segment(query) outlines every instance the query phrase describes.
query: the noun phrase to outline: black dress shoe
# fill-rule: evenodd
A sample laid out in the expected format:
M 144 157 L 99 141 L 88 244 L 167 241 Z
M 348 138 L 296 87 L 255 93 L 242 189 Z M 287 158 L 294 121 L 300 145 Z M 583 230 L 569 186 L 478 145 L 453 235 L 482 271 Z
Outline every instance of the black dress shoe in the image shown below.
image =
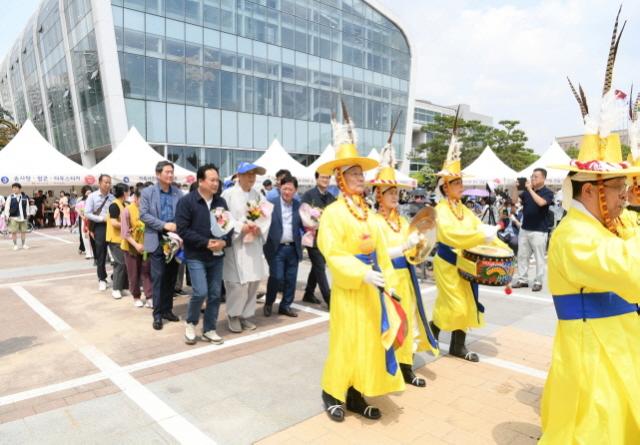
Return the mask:
M 160 330 L 163 328 L 163 324 L 162 319 L 154 319 L 153 324 L 153 329 L 156 330 Z
M 321 304 L 321 301 L 312 294 L 310 295 L 304 295 L 302 299 L 303 302 L 307 302 L 313 304 Z
M 534 283 L 532 287 L 532 291 L 535 292 L 541 291 L 542 289 L 542 285 L 538 283 Z
M 175 289 L 175 294 L 179 296 L 182 296 L 186 295 L 186 292 L 181 289 L 177 289 L 176 291 Z
M 272 313 L 272 304 L 266 303 L 265 304 L 263 307 L 263 313 L 265 317 L 270 317 Z
M 278 310 L 278 313 L 282 315 L 285 315 L 289 317 L 298 317 L 298 316 L 297 312 L 295 312 L 290 308 L 283 308 Z
M 177 322 L 179 321 L 179 317 L 177 316 L 172 312 L 168 312 L 163 314 L 162 313 L 162 318 L 168 321 Z
M 510 286 L 512 287 L 510 288 L 526 288 L 528 287 L 528 283 L 524 281 L 518 281 Z

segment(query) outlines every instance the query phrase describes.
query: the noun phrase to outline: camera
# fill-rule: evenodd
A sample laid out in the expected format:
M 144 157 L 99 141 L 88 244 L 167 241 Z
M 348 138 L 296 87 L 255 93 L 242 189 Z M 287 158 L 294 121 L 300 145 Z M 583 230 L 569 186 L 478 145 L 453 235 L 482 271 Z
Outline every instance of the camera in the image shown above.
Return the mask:
M 516 179 L 518 180 L 517 189 L 519 191 L 524 191 L 526 187 L 527 178 L 523 177 L 520 177 Z

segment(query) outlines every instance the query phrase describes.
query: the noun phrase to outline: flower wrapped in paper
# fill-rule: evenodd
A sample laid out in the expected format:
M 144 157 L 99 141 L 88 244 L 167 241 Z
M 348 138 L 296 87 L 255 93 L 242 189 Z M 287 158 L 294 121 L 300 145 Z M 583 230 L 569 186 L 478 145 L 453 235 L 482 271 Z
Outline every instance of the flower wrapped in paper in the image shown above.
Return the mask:
M 263 227 L 268 227 L 273 209 L 273 204 L 264 200 L 251 200 L 247 202 L 246 222 L 253 222 L 255 227 L 264 233 Z M 248 243 L 253 242 L 257 233 L 257 230 L 253 230 L 244 234 L 243 242 Z
M 300 207 L 299 212 L 305 232 L 301 241 L 302 245 L 306 247 L 313 247 L 323 209 L 311 206 L 307 203 L 303 203 Z
M 184 253 L 182 248 L 183 244 L 183 240 L 175 233 L 171 232 L 162 236 L 162 247 L 165 258 L 165 262 L 168 264 L 175 258 L 178 263 L 182 263 L 184 259 Z
M 221 238 L 228 234 L 233 228 L 233 224 L 231 220 L 231 216 L 230 212 L 221 207 L 217 207 L 210 212 L 211 233 L 214 237 Z

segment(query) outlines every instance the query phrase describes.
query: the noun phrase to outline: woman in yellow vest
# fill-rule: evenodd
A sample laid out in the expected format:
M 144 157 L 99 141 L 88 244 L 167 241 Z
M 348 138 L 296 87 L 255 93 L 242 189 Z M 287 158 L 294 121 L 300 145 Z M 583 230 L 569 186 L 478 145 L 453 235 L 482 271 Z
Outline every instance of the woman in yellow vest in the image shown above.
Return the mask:
M 146 257 L 144 250 L 144 224 L 140 219 L 139 201 L 141 192 L 144 187 L 142 184 L 135 191 L 132 201 L 123 211 L 121 217 L 121 235 L 122 239 L 121 248 L 124 253 L 126 267 L 129 284 L 129 290 L 133 297 L 135 307 L 153 307 L 152 301 L 152 284 L 150 272 L 150 262 Z M 139 284 L 141 279 L 145 297 L 146 303 L 143 303 Z
M 618 119 L 611 120 L 619 106 L 616 91 L 611 88 L 612 72 L 619 40 L 614 30 L 599 115 L 589 113 L 585 95 L 576 95 L 586 125 L 578 156 L 567 165 L 554 167 L 570 171 L 563 185 L 563 206 L 569 211 L 552 234 L 548 254 L 549 285 L 558 319 L 550 369 L 544 388 L 541 407 L 542 429 L 541 445 L 572 444 L 601 444 L 634 445 L 640 443 L 640 283 L 636 275 L 640 267 L 640 237 L 622 234 L 617 223 L 628 195 L 628 178 L 640 175 L 640 168 L 622 160 L 621 140 L 610 126 L 620 124 Z
M 318 232 L 318 246 L 326 260 L 332 276 L 332 300 L 330 313 L 329 350 L 322 377 L 322 396 L 329 418 L 339 422 L 344 420 L 344 402 L 346 396 L 346 408 L 368 419 L 378 419 L 382 416 L 379 409 L 367 403 L 364 396 L 378 396 L 404 389 L 404 383 L 398 367 L 393 345 L 399 326 L 399 320 L 390 297 L 379 289 L 394 287 L 393 270 L 380 229 L 363 197 L 365 183 L 363 171 L 375 168 L 379 162 L 358 155 L 355 143 L 354 129 L 343 106 L 346 126 L 333 122 L 336 159 L 320 166 L 317 171 L 323 175 L 335 175 L 341 194 L 335 202 L 326 207 L 321 217 Z
M 106 240 L 108 243 L 110 251 L 114 261 L 112 284 L 112 298 L 117 299 L 122 298 L 122 294 L 127 284 L 127 277 L 123 252 L 121 248 L 122 239 L 120 230 L 121 226 L 120 219 L 122 211 L 124 210 L 129 193 L 129 187 L 123 183 L 118 183 L 114 188 L 114 193 L 115 199 L 109 207 L 108 211 L 109 217 L 106 224 Z
M 436 206 L 437 222 L 437 239 L 438 243 L 437 254 L 434 260 L 434 270 L 437 292 L 433 314 L 432 331 L 437 339 L 441 330 L 452 331 L 449 351 L 451 355 L 473 362 L 479 362 L 478 354 L 466 350 L 466 330 L 484 326 L 483 312 L 485 307 L 479 302 L 478 285 L 461 278 L 458 272 L 457 257 L 459 251 L 483 244 L 495 244 L 506 248 L 508 246 L 496 239 L 497 227 L 486 225 L 468 208 L 461 201 L 463 189 L 460 156 L 461 145 L 457 139 L 455 132 L 456 124 L 454 130 L 445 162 L 442 170 L 436 174 L 439 178 L 437 188 L 443 197 Z
M 401 183 L 396 180 L 393 151 L 390 137 L 388 142 L 381 154 L 381 167 L 378 172 L 375 179 L 369 182 L 375 187 L 375 195 L 378 209 L 377 218 L 393 265 L 397 286 L 395 290 L 401 299 L 401 305 L 407 317 L 408 336 L 396 352 L 405 383 L 420 387 L 426 387 L 426 380 L 416 376 L 413 371 L 414 333 L 417 333 L 417 351 L 423 351 L 430 350 L 436 357 L 439 353 L 438 343 L 431 331 L 423 304 L 419 285 L 414 266 L 408 263 L 404 253 L 416 245 L 420 241 L 417 233 L 409 234 L 409 222 L 398 213 L 399 188 L 411 188 L 410 185 Z

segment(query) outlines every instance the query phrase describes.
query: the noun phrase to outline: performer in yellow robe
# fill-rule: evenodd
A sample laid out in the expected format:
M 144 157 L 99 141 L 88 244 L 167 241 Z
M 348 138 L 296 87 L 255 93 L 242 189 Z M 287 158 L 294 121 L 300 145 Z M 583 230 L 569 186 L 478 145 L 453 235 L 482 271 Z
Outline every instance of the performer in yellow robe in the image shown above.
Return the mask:
M 387 144 L 381 153 L 381 167 L 378 172 L 375 179 L 369 182 L 375 187 L 375 193 L 378 210 L 377 218 L 394 267 L 394 274 L 396 278 L 397 286 L 395 290 L 401 299 L 401 305 L 407 317 L 408 336 L 396 352 L 405 383 L 420 387 L 426 387 L 426 380 L 416 376 L 413 370 L 414 334 L 417 338 L 417 351 L 431 351 L 436 357 L 439 353 L 438 343 L 431 331 L 422 299 L 419 285 L 414 266 L 408 263 L 404 254 L 420 242 L 418 233 L 409 234 L 409 222 L 398 213 L 399 188 L 412 188 L 408 185 L 397 181 L 394 168 L 393 151 L 390 137 Z
M 626 445 L 639 444 L 640 438 L 640 287 L 636 274 L 640 267 L 640 236 L 624 238 L 615 222 L 622 210 L 627 194 L 625 177 L 638 174 L 640 169 L 622 161 L 619 135 L 611 133 L 604 116 L 617 106 L 610 82 L 605 81 L 602 114 L 599 126 L 586 126 L 578 157 L 567 166 L 555 166 L 570 171 L 563 187 L 564 205 L 569 211 L 552 235 L 548 255 L 549 285 L 558 318 L 551 365 L 542 398 L 542 430 L 541 445 L 572 444 L 607 444 Z M 593 122 L 582 95 L 580 106 L 586 122 Z M 612 62 L 607 71 L 607 78 L 611 79 Z
M 478 286 L 460 277 L 457 266 L 457 252 L 482 244 L 495 244 L 505 248 L 508 246 L 496 239 L 497 227 L 483 224 L 477 216 L 460 201 L 463 190 L 460 160 L 460 144 L 456 139 L 454 123 L 454 130 L 443 169 L 436 175 L 440 177 L 438 184 L 439 190 L 444 197 L 436 206 L 437 222 L 437 238 L 438 244 L 437 255 L 434 261 L 434 271 L 437 289 L 437 296 L 433 313 L 432 329 L 437 339 L 441 330 L 452 331 L 449 354 L 469 361 L 479 362 L 478 354 L 466 350 L 466 331 L 470 328 L 480 327 L 484 325 L 483 313 L 485 309 L 478 299 Z
M 334 122 L 334 144 L 337 148 L 336 159 L 320 166 L 317 171 L 322 175 L 334 174 L 342 194 L 335 202 L 326 207 L 321 217 L 318 232 L 318 246 L 326 260 L 332 279 L 332 299 L 330 311 L 329 350 L 322 377 L 322 396 L 328 416 L 335 421 L 344 421 L 343 403 L 346 395 L 346 408 L 370 419 L 381 418 L 381 410 L 368 404 L 363 396 L 378 396 L 405 389 L 393 347 L 393 343 L 399 328 L 398 318 L 390 298 L 378 289 L 395 287 L 390 259 L 374 214 L 365 203 L 363 196 L 365 183 L 363 172 L 379 165 L 377 161 L 359 156 L 353 141 L 353 128 L 344 111 L 348 126 L 344 129 Z

